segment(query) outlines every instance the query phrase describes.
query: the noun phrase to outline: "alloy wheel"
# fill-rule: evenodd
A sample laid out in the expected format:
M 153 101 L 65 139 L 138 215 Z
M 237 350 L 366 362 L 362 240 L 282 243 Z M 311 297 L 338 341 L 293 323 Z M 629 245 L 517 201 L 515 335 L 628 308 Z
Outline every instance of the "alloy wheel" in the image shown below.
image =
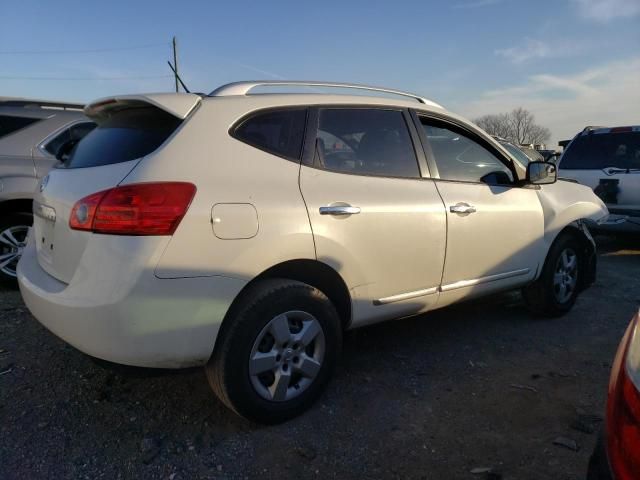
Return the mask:
M 567 248 L 562 251 L 557 260 L 553 280 L 554 294 L 557 301 L 562 304 L 567 302 L 572 296 L 576 290 L 578 277 L 578 256 L 572 248 Z
M 15 278 L 17 265 L 25 247 L 30 227 L 25 225 L 12 226 L 0 232 L 0 272 L 10 277 Z
M 252 385 L 257 393 L 266 400 L 280 402 L 290 400 L 298 396 L 312 384 L 321 369 L 325 354 L 325 336 L 320 323 L 313 315 L 302 311 L 288 311 L 271 319 L 256 338 L 249 359 L 249 373 Z

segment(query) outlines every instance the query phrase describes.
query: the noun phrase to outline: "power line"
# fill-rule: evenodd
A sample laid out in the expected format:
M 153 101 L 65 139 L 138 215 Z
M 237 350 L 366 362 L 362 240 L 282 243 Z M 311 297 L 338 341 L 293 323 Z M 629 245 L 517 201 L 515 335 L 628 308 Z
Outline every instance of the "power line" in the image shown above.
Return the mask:
M 93 80 L 114 80 L 137 79 L 149 79 L 168 78 L 172 78 L 174 75 L 143 75 L 141 76 L 129 76 L 107 77 L 56 77 L 22 76 L 0 76 L 0 79 L 5 80 L 51 80 L 53 81 L 58 80 L 65 81 L 69 80 L 72 81 L 76 80 L 80 81 Z
M 151 48 L 159 46 L 166 46 L 171 44 L 165 42 L 157 43 L 123 47 L 100 48 L 94 49 L 68 50 L 31 50 L 9 51 L 0 51 L 0 55 L 40 55 L 63 54 L 99 53 L 104 52 L 118 51 L 142 49 Z

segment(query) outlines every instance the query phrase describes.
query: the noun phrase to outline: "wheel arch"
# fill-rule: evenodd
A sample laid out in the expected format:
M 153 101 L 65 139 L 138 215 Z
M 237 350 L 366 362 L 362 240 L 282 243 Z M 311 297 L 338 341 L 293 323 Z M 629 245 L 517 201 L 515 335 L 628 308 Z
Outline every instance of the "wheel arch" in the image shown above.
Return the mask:
M 596 255 L 596 244 L 588 233 L 587 226 L 590 221 L 589 219 L 580 219 L 570 223 L 563 228 L 559 230 L 551 242 L 547 251 L 547 256 L 551 248 L 562 236 L 570 236 L 580 245 L 583 255 L 583 270 L 586 274 L 581 276 L 580 286 L 580 290 L 583 290 L 595 281 Z
M 222 336 L 228 325 L 228 320 L 243 299 L 247 291 L 251 289 L 260 281 L 277 278 L 293 280 L 305 283 L 322 291 L 333 303 L 341 320 L 343 329 L 347 328 L 351 322 L 352 307 L 351 298 L 348 287 L 338 272 L 328 265 L 317 260 L 305 259 L 296 259 L 282 262 L 267 269 L 255 277 L 241 289 L 233 301 L 227 311 L 223 320 L 215 342 L 214 351 L 217 347 Z
M 15 199 L 0 201 L 0 216 L 15 213 L 27 213 L 31 214 L 33 206 L 33 200 L 24 198 L 25 199 Z

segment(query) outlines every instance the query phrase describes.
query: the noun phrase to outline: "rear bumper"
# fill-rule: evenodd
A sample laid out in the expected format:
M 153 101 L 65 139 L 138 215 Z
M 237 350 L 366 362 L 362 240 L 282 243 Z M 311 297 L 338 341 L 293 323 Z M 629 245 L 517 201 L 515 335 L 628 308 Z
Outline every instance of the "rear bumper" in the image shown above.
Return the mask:
M 231 303 L 246 283 L 240 279 L 218 276 L 172 279 L 159 279 L 153 273 L 153 269 L 142 269 L 133 273 L 130 267 L 93 269 L 91 274 L 84 274 L 82 282 L 65 284 L 52 277 L 42 269 L 38 262 L 35 248 L 31 242 L 25 250 L 18 267 L 18 281 L 26 305 L 39 322 L 56 335 L 78 349 L 92 356 L 117 363 L 145 367 L 178 368 L 205 364 L 211 355 L 221 323 Z

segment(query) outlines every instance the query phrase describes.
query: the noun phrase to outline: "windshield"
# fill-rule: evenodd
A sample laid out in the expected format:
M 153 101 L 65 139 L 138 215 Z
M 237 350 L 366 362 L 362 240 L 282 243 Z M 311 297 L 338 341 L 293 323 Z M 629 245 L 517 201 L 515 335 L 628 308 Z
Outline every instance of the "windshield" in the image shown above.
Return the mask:
M 525 168 L 530 161 L 530 158 L 523 152 L 515 146 L 507 142 L 500 142 L 500 144 L 514 156 Z
M 565 152 L 561 160 L 561 169 L 601 169 L 609 167 L 624 169 L 640 169 L 640 132 L 623 132 L 619 133 L 609 133 L 580 135 L 573 140 Z

